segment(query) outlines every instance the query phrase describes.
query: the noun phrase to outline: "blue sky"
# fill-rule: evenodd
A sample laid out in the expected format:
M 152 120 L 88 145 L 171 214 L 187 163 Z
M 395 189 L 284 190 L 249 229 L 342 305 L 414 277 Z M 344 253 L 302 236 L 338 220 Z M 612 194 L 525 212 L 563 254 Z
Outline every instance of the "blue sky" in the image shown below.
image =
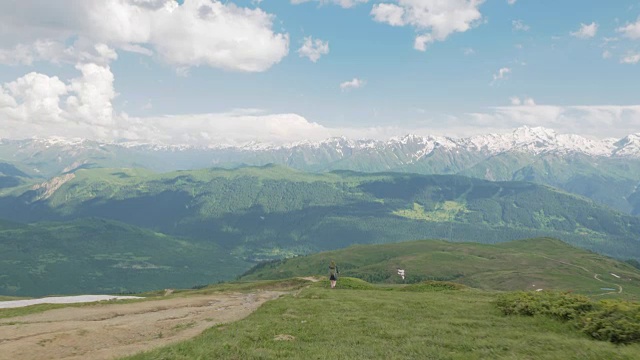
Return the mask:
M 537 125 L 585 135 L 620 137 L 640 129 L 640 0 L 597 1 L 507 0 L 453 0 L 443 6 L 438 0 L 306 0 L 224 1 L 188 0 L 176 10 L 172 0 L 121 0 L 99 1 L 59 0 L 43 7 L 38 0 L 13 2 L 0 18 L 10 24 L 0 28 L 0 119 L 5 125 L 0 137 L 61 136 L 200 144 L 255 141 L 276 142 L 315 140 L 328 136 L 371 137 L 382 138 L 409 132 L 463 136 Z M 301 56 L 299 50 L 307 40 L 320 43 L 326 48 L 313 58 Z M 420 36 L 429 37 L 423 48 L 415 43 Z

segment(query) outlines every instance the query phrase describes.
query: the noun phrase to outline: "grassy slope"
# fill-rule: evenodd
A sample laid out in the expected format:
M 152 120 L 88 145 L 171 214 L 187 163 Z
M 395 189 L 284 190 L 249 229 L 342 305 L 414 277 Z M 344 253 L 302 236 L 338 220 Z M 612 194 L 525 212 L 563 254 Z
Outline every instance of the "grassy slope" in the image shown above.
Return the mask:
M 542 317 L 505 317 L 494 306 L 495 294 L 471 290 L 415 293 L 377 289 L 372 290 L 328 289 L 324 286 L 305 289 L 296 296 L 290 295 L 267 303 L 247 318 L 235 323 L 221 325 L 210 329 L 194 339 L 127 358 L 131 360 L 155 359 L 410 359 L 634 359 L 640 351 L 640 345 L 616 346 L 609 343 L 593 341 L 562 323 Z M 290 335 L 290 340 L 277 341 L 278 335 Z
M 337 262 L 343 276 L 352 276 L 373 282 L 390 283 L 403 283 L 396 270 L 400 268 L 406 271 L 406 282 L 415 282 L 430 279 L 454 281 L 481 289 L 504 290 L 552 289 L 571 290 L 590 295 L 606 293 L 601 288 L 617 288 L 616 284 L 623 286 L 623 293 L 614 295 L 630 298 L 640 299 L 640 271 L 625 263 L 572 247 L 555 239 L 530 239 L 493 245 L 466 243 L 452 243 L 441 241 L 420 241 L 378 245 L 357 245 L 345 249 L 293 258 L 279 262 L 260 265 L 246 273 L 244 280 L 288 278 L 292 276 L 325 275 L 328 262 L 333 259 Z M 599 274 L 600 281 L 594 279 L 594 274 Z M 623 277 L 617 280 L 611 273 Z
M 148 290 L 166 287 L 186 287 L 227 279 L 246 268 L 247 264 L 220 250 L 215 244 L 190 241 L 161 234 L 108 220 L 96 219 L 85 219 L 66 223 L 49 223 L 0 229 L 0 294 L 37 296 L 57 294 L 94 293 L 111 293 Z M 227 273 L 219 271 L 222 265 L 228 269 Z

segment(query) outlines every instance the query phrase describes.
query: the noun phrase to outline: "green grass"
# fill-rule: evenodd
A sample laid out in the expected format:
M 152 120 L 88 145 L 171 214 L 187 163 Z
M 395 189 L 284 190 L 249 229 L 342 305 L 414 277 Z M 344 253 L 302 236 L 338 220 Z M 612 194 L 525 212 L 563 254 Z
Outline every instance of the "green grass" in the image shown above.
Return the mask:
M 359 245 L 340 250 L 315 254 L 256 266 L 241 278 L 246 280 L 286 278 L 296 276 L 325 275 L 330 260 L 336 261 L 343 276 L 356 277 L 370 282 L 387 284 L 414 283 L 428 280 L 451 281 L 479 289 L 508 291 L 515 290 L 534 290 L 539 289 L 572 291 L 599 298 L 610 297 L 640 299 L 640 271 L 632 266 L 597 254 L 572 247 L 560 241 L 546 238 L 515 241 L 492 245 L 468 243 L 455 243 L 431 240 L 365 246 Z M 623 292 L 606 295 L 602 288 L 617 288 L 617 284 L 623 287 Z M 406 279 L 402 280 L 397 274 L 397 268 L 406 270 Z M 595 273 L 599 275 L 600 282 L 594 278 Z M 612 273 L 622 278 L 615 278 Z
M 131 360 L 155 359 L 412 359 L 635 359 L 640 351 L 639 345 L 621 346 L 592 340 L 564 323 L 544 317 L 503 316 L 495 304 L 496 294 L 474 290 L 407 292 L 370 288 L 366 290 L 343 289 L 341 279 L 334 291 L 324 286 L 315 286 L 305 289 L 296 295 L 289 295 L 265 304 L 249 317 L 238 322 L 213 327 L 194 339 L 127 358 Z

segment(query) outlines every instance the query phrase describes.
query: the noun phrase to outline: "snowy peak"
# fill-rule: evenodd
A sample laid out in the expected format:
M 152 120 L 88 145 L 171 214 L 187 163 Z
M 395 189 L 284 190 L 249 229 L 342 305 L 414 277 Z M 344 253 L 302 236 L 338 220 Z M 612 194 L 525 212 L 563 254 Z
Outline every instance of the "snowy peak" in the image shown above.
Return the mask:
M 553 130 L 540 127 L 521 127 L 508 134 L 492 134 L 473 137 L 465 140 L 478 151 L 485 151 L 494 154 L 509 151 L 516 151 L 537 154 L 557 152 L 558 153 L 581 153 L 593 156 L 611 156 L 614 149 L 611 142 L 598 140 L 589 139 L 578 135 L 568 134 L 558 134 Z
M 287 152 L 322 151 L 328 154 L 334 154 L 342 157 L 359 152 L 378 152 L 391 151 L 397 154 L 404 154 L 415 161 L 435 151 L 464 152 L 473 152 L 491 155 L 507 152 L 519 152 L 537 155 L 549 153 L 566 154 L 576 153 L 597 157 L 633 157 L 640 158 L 640 133 L 631 134 L 621 139 L 592 139 L 572 134 L 559 134 L 554 130 L 542 127 L 533 127 L 523 126 L 509 133 L 480 135 L 463 138 L 430 135 L 424 136 L 412 134 L 391 138 L 385 141 L 370 139 L 355 140 L 344 137 L 333 137 L 318 142 L 304 141 L 282 145 L 276 145 L 258 142 L 247 143 L 241 146 L 214 144 L 203 147 L 188 145 L 168 145 L 139 141 L 120 141 L 105 143 L 82 139 L 69 139 L 60 137 L 40 138 L 23 141 L 7 140 L 27 146 L 41 146 L 47 148 L 97 149 L 106 146 L 152 151 L 214 151 L 267 152 Z
M 613 144 L 616 148 L 613 154 L 617 156 L 634 157 L 640 157 L 640 132 L 635 134 L 631 134 Z

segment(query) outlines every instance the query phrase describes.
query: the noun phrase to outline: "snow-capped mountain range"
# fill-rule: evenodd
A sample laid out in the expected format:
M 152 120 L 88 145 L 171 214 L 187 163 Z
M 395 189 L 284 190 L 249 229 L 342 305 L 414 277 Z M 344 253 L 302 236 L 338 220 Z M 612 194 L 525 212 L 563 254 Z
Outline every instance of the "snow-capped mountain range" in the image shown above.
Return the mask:
M 340 137 L 331 138 L 317 142 L 304 141 L 281 145 L 253 142 L 241 145 L 211 144 L 205 147 L 188 145 L 168 145 L 139 141 L 122 141 L 99 143 L 100 146 L 108 145 L 134 149 L 141 149 L 163 151 L 212 150 L 226 150 L 260 152 L 330 148 L 343 155 L 356 151 L 373 151 L 394 148 L 404 148 L 411 147 L 414 152 L 412 158 L 417 159 L 429 154 L 436 149 L 455 151 L 465 151 L 480 152 L 490 155 L 511 151 L 527 153 L 535 155 L 549 153 L 578 153 L 598 157 L 640 157 L 640 133 L 631 134 L 621 139 L 592 139 L 573 134 L 560 134 L 551 129 L 540 127 L 531 127 L 523 126 L 509 133 L 480 135 L 463 138 L 443 136 L 422 136 L 411 134 L 386 140 L 361 139 L 357 140 Z M 87 146 L 96 146 L 96 142 L 79 139 L 68 139 L 60 137 L 51 137 L 47 138 L 35 138 L 31 141 L 47 147 L 65 146 L 79 148 Z
M 302 142 L 278 146 L 256 143 L 244 145 L 236 148 L 251 151 L 268 151 L 297 148 L 308 148 L 333 147 L 338 150 L 353 149 L 379 149 L 412 145 L 421 147 L 419 155 L 427 155 L 437 148 L 451 150 L 458 150 L 483 152 L 489 154 L 496 154 L 508 151 L 524 152 L 533 154 L 552 153 L 580 153 L 591 156 L 625 156 L 640 157 L 640 133 L 629 135 L 621 139 L 590 139 L 576 134 L 559 134 L 553 130 L 541 127 L 520 127 L 512 132 L 504 134 L 491 134 L 462 138 L 458 138 L 443 136 L 421 136 L 410 134 L 400 137 L 393 137 L 386 141 L 380 140 L 352 140 L 342 137 L 329 139 L 319 142 Z
M 592 139 L 577 135 L 561 134 L 549 129 L 537 127 L 521 127 L 509 133 L 481 135 L 463 138 L 409 135 L 382 140 L 356 140 L 339 137 L 317 142 L 306 141 L 283 145 L 252 143 L 239 146 L 212 144 L 208 146 L 170 145 L 125 141 L 105 143 L 81 139 L 52 138 L 23 140 L 0 140 L 0 191 L 3 181 L 8 185 L 32 181 L 19 174 L 26 174 L 33 179 L 49 179 L 91 167 L 114 168 L 144 168 L 157 172 L 165 172 L 216 167 L 259 166 L 274 164 L 309 172 L 321 172 L 343 170 L 363 172 L 401 172 L 427 174 L 461 175 L 495 181 L 528 181 L 544 184 L 589 197 L 624 212 L 640 215 L 640 133 L 629 135 L 621 139 Z M 17 178 L 2 178 L 16 173 Z

